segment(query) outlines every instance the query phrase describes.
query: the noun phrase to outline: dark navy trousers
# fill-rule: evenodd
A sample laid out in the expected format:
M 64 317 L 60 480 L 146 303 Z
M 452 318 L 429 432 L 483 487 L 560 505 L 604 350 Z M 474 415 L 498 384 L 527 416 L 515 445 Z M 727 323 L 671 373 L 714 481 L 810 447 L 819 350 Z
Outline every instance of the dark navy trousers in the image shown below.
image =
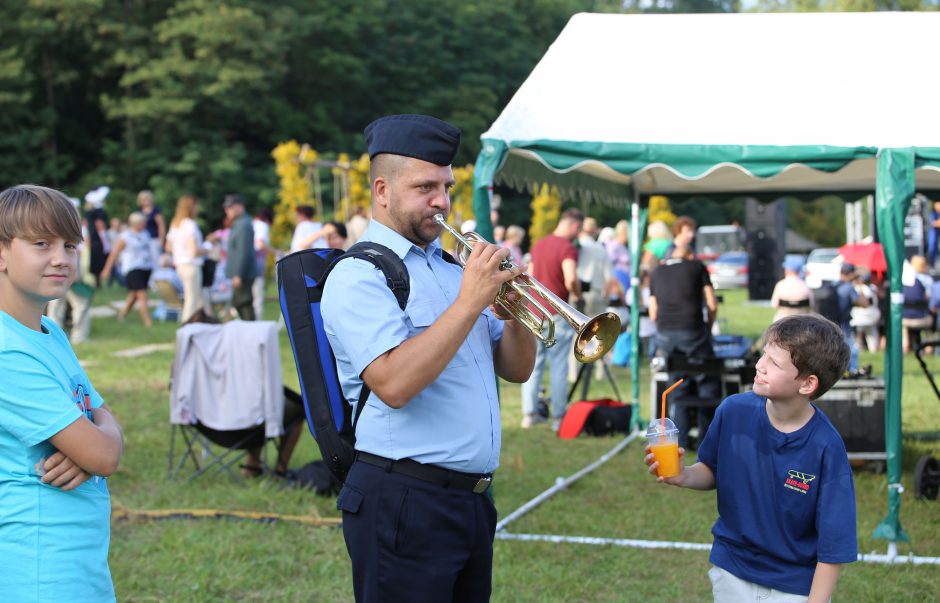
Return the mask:
M 415 478 L 385 471 L 385 469 L 356 461 L 351 468 L 337 502 L 337 508 L 343 512 L 343 532 L 352 563 L 355 597 L 358 603 L 393 602 L 467 602 L 488 601 L 491 593 L 493 548 L 496 520 L 496 510 L 489 496 L 435 485 Z

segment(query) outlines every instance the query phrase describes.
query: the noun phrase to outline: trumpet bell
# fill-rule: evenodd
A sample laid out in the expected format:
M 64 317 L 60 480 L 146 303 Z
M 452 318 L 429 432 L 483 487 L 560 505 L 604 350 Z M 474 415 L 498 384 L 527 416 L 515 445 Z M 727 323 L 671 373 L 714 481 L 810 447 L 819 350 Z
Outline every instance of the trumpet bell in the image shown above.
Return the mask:
M 594 362 L 602 357 L 613 347 L 621 332 L 621 323 L 619 318 L 615 313 L 608 312 L 597 315 L 589 320 L 579 330 L 574 341 L 574 353 L 576 360 L 582 363 Z
M 620 318 L 615 314 L 609 312 L 590 318 L 580 312 L 525 272 L 503 285 L 495 301 L 527 328 L 548 348 L 555 344 L 554 325 L 551 314 L 545 307 L 550 307 L 568 323 L 577 333 L 573 351 L 576 359 L 583 363 L 593 362 L 606 354 L 614 345 L 621 331 Z M 463 234 L 448 224 L 443 214 L 436 214 L 433 220 L 458 240 L 459 248 L 456 255 L 459 263 L 464 265 L 475 244 L 487 242 L 475 232 Z M 504 271 L 517 268 L 509 261 L 504 259 L 500 266 Z M 508 299 L 508 288 L 518 294 L 518 299 Z

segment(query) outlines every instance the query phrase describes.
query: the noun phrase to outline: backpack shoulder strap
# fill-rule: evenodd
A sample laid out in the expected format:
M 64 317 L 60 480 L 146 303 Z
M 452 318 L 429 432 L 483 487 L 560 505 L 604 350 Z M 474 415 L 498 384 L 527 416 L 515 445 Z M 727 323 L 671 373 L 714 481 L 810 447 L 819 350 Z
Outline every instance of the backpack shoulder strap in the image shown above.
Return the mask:
M 378 243 L 370 242 L 359 242 L 354 245 L 342 255 L 334 259 L 324 275 L 323 281 L 340 261 L 349 258 L 361 259 L 371 263 L 383 273 L 389 288 L 393 293 L 401 309 L 405 309 L 410 291 L 410 279 L 404 262 L 397 254 L 387 247 Z
M 450 253 L 442 249 L 442 256 L 445 261 L 452 264 L 460 266 L 460 264 L 456 258 Z
M 387 247 L 378 243 L 364 241 L 355 244 L 344 254 L 334 259 L 323 275 L 321 283 L 325 280 L 340 261 L 349 258 L 356 258 L 370 262 L 383 273 L 389 288 L 395 296 L 400 308 L 405 309 L 410 291 L 410 278 L 404 262 L 397 254 Z M 368 385 L 363 382 L 355 412 L 352 421 L 352 428 L 354 432 L 365 403 L 371 391 Z

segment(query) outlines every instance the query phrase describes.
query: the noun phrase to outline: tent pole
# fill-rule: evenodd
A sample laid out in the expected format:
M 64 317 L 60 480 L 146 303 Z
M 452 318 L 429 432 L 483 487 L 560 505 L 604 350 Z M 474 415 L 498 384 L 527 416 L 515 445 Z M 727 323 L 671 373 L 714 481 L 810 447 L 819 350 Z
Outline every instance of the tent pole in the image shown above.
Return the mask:
M 474 166 L 473 179 L 473 211 L 477 223 L 476 230 L 485 240 L 493 241 L 493 227 L 490 218 L 492 190 L 496 171 L 500 168 L 508 152 L 505 142 L 494 140 L 483 140 L 483 147 Z
M 639 403 L 640 369 L 640 351 L 639 320 L 641 300 L 640 287 L 640 275 L 641 269 L 640 262 L 643 238 L 648 210 L 641 208 L 641 200 L 638 191 L 634 188 L 631 209 L 631 231 L 629 244 L 631 257 L 630 292 L 631 357 L 632 413 L 632 430 L 641 430 L 645 428 L 643 421 L 640 416 Z
M 887 345 L 885 355 L 885 427 L 888 487 L 888 513 L 873 531 L 873 538 L 889 540 L 889 551 L 896 551 L 896 541 L 910 542 L 900 523 L 902 456 L 901 391 L 903 368 L 901 342 L 903 291 L 901 280 L 902 266 L 905 258 L 904 239 L 904 227 L 906 215 L 915 190 L 914 171 L 915 154 L 913 148 L 901 149 L 881 149 L 878 155 L 876 186 L 876 211 L 877 227 L 887 262 L 890 287 L 890 310 L 887 319 Z

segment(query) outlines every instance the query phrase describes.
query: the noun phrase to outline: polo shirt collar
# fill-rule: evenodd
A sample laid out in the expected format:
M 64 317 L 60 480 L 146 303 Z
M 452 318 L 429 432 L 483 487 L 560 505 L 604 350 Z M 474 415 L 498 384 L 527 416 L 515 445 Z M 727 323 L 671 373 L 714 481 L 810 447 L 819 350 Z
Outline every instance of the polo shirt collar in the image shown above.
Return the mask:
M 413 250 L 417 253 L 424 255 L 436 255 L 440 257 L 442 251 L 439 237 L 429 244 L 426 251 L 422 249 L 408 240 L 396 231 L 374 219 L 369 224 L 362 239 L 375 242 L 384 245 L 390 249 L 403 260 L 409 251 Z

